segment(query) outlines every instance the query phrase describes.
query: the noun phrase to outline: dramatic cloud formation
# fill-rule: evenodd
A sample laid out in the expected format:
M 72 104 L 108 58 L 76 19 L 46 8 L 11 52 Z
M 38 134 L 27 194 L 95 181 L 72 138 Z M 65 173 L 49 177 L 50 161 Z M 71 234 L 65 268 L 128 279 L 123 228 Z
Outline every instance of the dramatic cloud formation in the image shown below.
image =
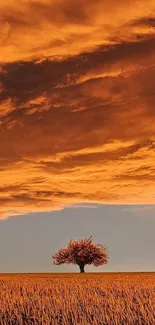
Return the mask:
M 155 93 L 154 89 L 155 79 L 155 0 L 121 1 L 104 1 L 38 0 L 1 0 L 0 7 L 0 147 L 0 217 L 39 211 L 47 211 L 82 202 L 155 204 L 155 189 L 154 185 L 155 175 Z

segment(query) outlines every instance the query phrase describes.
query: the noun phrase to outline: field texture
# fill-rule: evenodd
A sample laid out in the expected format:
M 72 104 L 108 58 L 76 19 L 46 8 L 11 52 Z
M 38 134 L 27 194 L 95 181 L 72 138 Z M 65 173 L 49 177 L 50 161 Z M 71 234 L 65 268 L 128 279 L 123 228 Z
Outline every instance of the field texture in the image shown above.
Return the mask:
M 155 273 L 139 273 L 125 274 L 127 273 L 104 274 L 100 273 L 92 274 L 52 274 L 0 275 L 0 325 L 16 325 L 20 324 L 53 325 L 107 325 L 155 325 Z

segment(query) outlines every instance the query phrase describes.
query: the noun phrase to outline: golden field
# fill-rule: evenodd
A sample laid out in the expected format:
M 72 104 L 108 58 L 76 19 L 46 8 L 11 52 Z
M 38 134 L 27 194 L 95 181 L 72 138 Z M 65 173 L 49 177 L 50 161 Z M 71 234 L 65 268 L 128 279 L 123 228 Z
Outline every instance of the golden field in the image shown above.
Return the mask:
M 33 324 L 40 325 L 117 325 L 155 325 L 155 273 L 92 273 L 78 274 L 74 273 L 70 274 L 56 274 L 0 274 L 0 325 L 29 325 Z

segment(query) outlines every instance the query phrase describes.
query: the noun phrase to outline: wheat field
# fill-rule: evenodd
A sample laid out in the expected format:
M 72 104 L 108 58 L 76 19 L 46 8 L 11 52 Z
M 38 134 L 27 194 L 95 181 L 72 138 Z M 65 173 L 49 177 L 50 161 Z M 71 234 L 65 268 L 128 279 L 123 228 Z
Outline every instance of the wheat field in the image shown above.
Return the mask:
M 16 274 L 0 275 L 0 325 L 29 325 L 33 324 L 40 325 L 126 325 L 155 325 L 155 273 L 94 273 L 76 274 L 72 274 Z

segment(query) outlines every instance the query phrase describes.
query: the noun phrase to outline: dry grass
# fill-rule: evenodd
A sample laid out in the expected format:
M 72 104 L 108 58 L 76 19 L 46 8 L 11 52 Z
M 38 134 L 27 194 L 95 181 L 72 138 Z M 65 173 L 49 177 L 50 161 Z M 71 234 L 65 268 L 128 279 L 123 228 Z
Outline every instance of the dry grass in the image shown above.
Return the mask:
M 34 324 L 39 325 L 95 325 L 151 325 L 155 324 L 155 317 L 154 313 L 155 309 L 155 273 L 139 273 L 125 274 L 117 273 L 113 274 L 103 273 L 90 274 L 38 274 L 34 275 L 30 274 L 24 275 L 0 275 L 0 325 Z

